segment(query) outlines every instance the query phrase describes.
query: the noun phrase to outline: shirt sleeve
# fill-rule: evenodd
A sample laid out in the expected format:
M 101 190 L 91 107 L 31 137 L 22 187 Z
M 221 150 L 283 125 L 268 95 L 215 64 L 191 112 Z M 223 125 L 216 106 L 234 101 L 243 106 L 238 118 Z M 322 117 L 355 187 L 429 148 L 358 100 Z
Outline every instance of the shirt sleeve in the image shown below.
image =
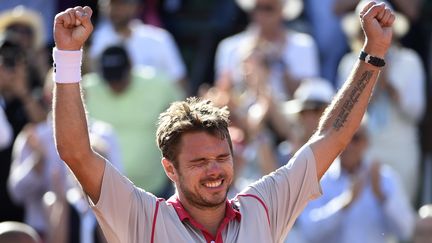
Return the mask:
M 337 73 L 336 88 L 338 89 L 342 87 L 346 81 L 349 76 L 349 75 L 355 64 L 356 60 L 357 60 L 355 55 L 353 53 L 349 53 L 344 55 L 339 63 Z
M 21 204 L 27 201 L 34 199 L 36 195 L 40 194 L 40 192 L 48 188 L 47 184 L 42 175 L 38 175 L 34 170 L 34 168 L 39 159 L 35 152 L 31 150 L 27 142 L 28 136 L 22 131 L 17 137 L 14 143 L 13 148 L 12 161 L 9 178 L 8 179 L 8 188 L 12 199 L 17 203 Z
M 287 46 L 285 50 L 284 56 L 284 60 L 288 67 L 289 73 L 295 80 L 299 81 L 306 78 L 314 77 L 319 76 L 319 60 L 318 51 L 314 39 L 310 35 L 302 33 L 288 33 L 288 41 Z
M 342 194 L 337 197 L 333 198 L 329 198 L 325 196 L 311 202 L 302 213 L 299 218 L 299 227 L 306 238 L 311 242 L 319 242 L 323 240 L 328 238 L 333 235 L 338 234 L 337 232 L 341 227 L 346 219 L 343 209 L 346 194 Z M 313 234 L 309 234 L 309 232 L 314 232 Z
M 214 63 L 215 77 L 215 81 L 218 82 L 222 76 L 227 74 L 229 75 L 233 75 L 233 67 L 237 68 L 239 60 L 239 47 L 247 43 L 243 33 L 242 34 L 238 34 L 224 39 L 219 43 L 216 50 Z
M 167 31 L 163 30 L 163 46 L 161 50 L 165 56 L 164 59 L 166 63 L 164 69 L 168 73 L 170 78 L 173 81 L 178 81 L 186 77 L 186 69 L 179 51 L 177 46 L 171 34 Z
M 108 162 L 106 162 L 101 191 L 99 201 L 95 204 L 89 200 L 89 202 L 94 211 L 100 225 L 108 242 L 150 242 L 152 221 L 152 218 L 156 203 L 156 197 L 134 186 L 132 182 L 122 175 Z
M 267 206 L 270 223 L 270 227 L 275 238 L 274 239 L 278 242 L 284 238 L 300 213 L 309 201 L 316 198 L 321 195 L 321 189 L 317 178 L 315 158 L 309 145 L 303 146 L 287 164 L 274 172 L 264 177 L 249 187 L 244 193 L 253 194 L 261 198 L 265 205 Z
M 4 148 L 10 145 L 12 141 L 13 131 L 12 133 L 12 128 L 8 120 L 7 119 L 6 115 L 4 112 L 3 108 L 0 105 L 0 149 Z
M 419 122 L 423 116 L 425 107 L 425 87 L 425 72 L 419 56 L 414 51 L 407 49 L 397 50 L 394 55 L 390 55 L 389 61 L 391 65 L 389 65 L 390 72 L 389 73 L 389 81 L 397 91 L 399 98 L 399 106 L 403 114 L 408 118 L 414 122 Z

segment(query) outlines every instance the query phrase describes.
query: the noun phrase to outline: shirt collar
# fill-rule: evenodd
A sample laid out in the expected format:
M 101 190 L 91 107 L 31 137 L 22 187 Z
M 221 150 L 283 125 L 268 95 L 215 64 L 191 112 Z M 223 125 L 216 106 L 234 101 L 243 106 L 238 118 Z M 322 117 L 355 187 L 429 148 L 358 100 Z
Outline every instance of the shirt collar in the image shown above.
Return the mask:
M 169 198 L 167 202 L 173 206 L 176 211 L 178 215 L 180 220 L 183 221 L 187 219 L 192 223 L 196 222 L 195 221 L 184 208 L 179 199 L 177 194 L 176 194 Z M 238 206 L 232 201 L 227 199 L 226 202 L 226 208 L 224 220 L 226 220 L 230 221 L 234 219 L 238 220 L 239 222 L 241 219 L 241 214 L 239 210 L 238 211 Z

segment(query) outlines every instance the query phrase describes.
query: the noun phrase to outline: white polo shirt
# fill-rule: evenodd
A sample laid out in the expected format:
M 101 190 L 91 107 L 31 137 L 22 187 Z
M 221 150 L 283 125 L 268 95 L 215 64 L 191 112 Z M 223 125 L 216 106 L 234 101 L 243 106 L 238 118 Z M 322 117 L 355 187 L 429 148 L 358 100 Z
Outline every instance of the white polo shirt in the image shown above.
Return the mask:
M 136 67 L 145 66 L 149 66 L 154 68 L 159 72 L 167 75 L 168 79 L 172 81 L 180 80 L 186 76 L 186 68 L 174 39 L 170 33 L 164 29 L 149 25 L 144 24 L 137 20 L 130 22 L 131 34 L 128 38 L 124 38 L 115 31 L 112 25 L 108 20 L 100 23 L 95 30 L 92 36 L 92 44 L 89 51 L 89 55 L 91 59 L 96 60 L 105 49 L 109 46 L 123 44 L 127 50 L 133 65 Z
M 175 195 L 167 201 L 157 198 L 151 194 L 135 186 L 112 167 L 110 163 L 106 163 L 100 198 L 96 205 L 92 206 L 107 240 L 114 243 L 120 242 L 124 243 L 163 242 L 187 243 L 194 242 L 218 243 L 227 242 L 283 242 L 289 230 L 307 202 L 321 195 L 321 190 L 317 178 L 315 160 L 312 150 L 306 145 L 291 159 L 289 163 L 269 175 L 264 177 L 247 188 L 232 200 L 227 200 L 225 216 L 215 236 L 205 230 L 203 226 L 190 217 Z

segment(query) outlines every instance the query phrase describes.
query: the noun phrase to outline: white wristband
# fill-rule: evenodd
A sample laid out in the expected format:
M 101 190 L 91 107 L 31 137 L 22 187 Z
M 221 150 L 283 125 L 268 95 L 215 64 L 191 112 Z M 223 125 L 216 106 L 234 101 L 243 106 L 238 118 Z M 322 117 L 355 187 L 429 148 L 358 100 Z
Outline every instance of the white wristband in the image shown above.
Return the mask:
M 78 83 L 81 79 L 81 70 L 82 50 L 72 51 L 58 50 L 57 48 L 53 48 L 54 73 L 53 77 L 56 83 Z

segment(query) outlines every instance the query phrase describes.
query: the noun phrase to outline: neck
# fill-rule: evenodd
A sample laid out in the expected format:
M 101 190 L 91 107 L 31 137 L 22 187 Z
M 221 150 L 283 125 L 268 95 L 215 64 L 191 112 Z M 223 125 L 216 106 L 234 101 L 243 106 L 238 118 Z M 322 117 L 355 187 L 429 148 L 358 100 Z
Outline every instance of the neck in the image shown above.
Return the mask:
M 357 163 L 353 166 L 344 166 L 342 167 L 347 173 L 351 175 L 356 174 L 359 170 L 361 166 L 361 162 L 359 161 L 362 159 L 359 159 Z
M 225 216 L 226 206 L 225 202 L 215 207 L 198 207 L 189 203 L 187 200 L 182 199 L 179 194 L 179 199 L 185 209 L 194 220 L 203 226 L 209 232 L 213 235 L 216 235 L 218 228 L 222 221 Z
M 129 26 L 130 25 L 124 25 L 126 26 L 121 25 L 123 26 L 114 26 L 115 31 L 121 36 L 125 38 L 130 37 L 132 31 L 131 30 Z
M 282 39 L 284 35 L 283 34 L 284 32 L 281 26 L 277 26 L 266 28 L 261 28 L 260 31 L 260 36 L 264 39 L 270 41 L 277 41 Z

